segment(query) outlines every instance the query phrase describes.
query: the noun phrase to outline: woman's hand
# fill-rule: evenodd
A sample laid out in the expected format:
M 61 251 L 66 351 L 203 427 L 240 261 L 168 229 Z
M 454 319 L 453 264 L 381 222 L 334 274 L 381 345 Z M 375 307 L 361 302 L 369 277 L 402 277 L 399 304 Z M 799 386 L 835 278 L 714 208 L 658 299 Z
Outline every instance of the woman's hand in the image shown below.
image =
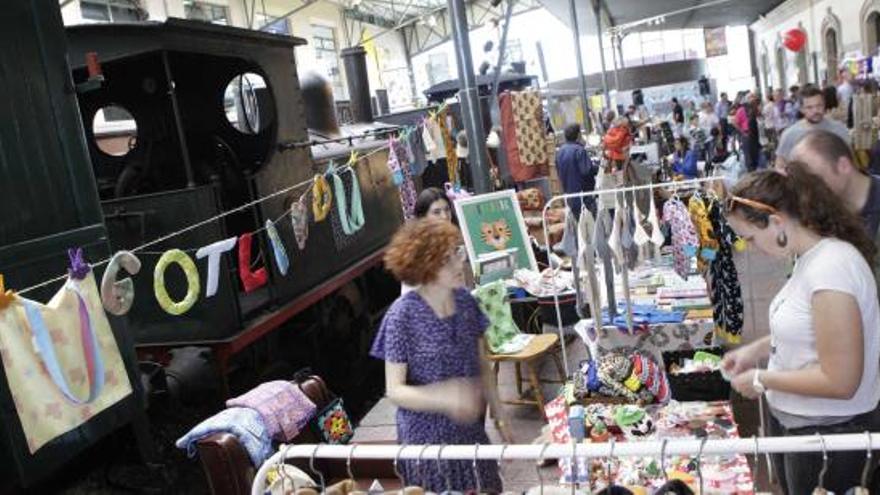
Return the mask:
M 758 361 L 764 357 L 764 348 L 769 345 L 769 340 L 762 339 L 726 353 L 722 359 L 721 364 L 722 372 L 728 377 L 736 377 L 747 369 L 755 367 Z
M 468 424 L 477 421 L 485 411 L 485 406 L 480 385 L 472 379 L 454 378 L 432 385 L 432 392 L 439 398 L 443 398 L 445 407 L 442 413 L 457 423 Z
M 756 391 L 753 385 L 754 377 L 757 370 L 756 368 L 752 368 L 736 375 L 731 381 L 731 386 L 741 395 L 749 399 L 755 399 L 759 398 L 761 394 Z

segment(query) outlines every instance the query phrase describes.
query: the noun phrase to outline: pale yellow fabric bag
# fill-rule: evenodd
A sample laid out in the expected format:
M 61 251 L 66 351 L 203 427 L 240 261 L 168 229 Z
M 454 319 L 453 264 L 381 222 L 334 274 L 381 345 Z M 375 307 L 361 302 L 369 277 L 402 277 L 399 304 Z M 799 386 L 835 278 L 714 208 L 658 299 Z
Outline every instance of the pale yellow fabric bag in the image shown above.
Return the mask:
M 34 452 L 53 439 L 83 424 L 97 414 L 129 395 L 132 390 L 119 349 L 103 308 L 93 272 L 81 280 L 69 279 L 48 304 L 33 302 L 48 329 L 60 369 L 74 396 L 85 400 L 90 394 L 90 378 L 86 364 L 81 333 L 78 290 L 85 303 L 97 342 L 104 369 L 104 386 L 90 403 L 77 404 L 66 397 L 50 376 L 34 342 L 32 330 L 26 314 L 24 297 L 14 296 L 5 309 L 0 309 L 0 355 L 16 410 L 24 431 L 30 453 Z

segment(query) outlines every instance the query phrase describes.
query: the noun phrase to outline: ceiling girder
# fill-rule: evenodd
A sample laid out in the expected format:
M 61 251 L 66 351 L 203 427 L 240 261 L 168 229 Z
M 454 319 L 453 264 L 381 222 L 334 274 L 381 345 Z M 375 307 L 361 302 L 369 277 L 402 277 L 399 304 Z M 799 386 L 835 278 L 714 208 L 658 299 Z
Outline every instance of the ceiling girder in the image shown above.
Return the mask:
M 435 26 L 426 23 L 418 22 L 405 26 L 402 29 L 407 50 L 411 57 L 429 50 L 449 40 L 451 36 L 451 31 L 449 27 L 447 10 L 443 9 L 440 13 L 434 15 L 438 18 Z M 466 10 L 470 30 L 474 29 L 483 25 L 493 16 L 501 17 L 503 13 L 501 5 L 493 7 L 488 0 L 475 0 L 469 4 Z M 543 7 L 538 0 L 509 0 L 514 2 L 513 15 L 525 13 Z

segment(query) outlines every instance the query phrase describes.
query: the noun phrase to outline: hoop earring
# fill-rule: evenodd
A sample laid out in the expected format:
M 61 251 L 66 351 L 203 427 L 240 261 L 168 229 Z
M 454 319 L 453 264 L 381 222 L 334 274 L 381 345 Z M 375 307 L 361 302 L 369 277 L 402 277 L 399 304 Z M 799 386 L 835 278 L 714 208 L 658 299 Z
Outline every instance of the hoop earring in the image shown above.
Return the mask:
M 777 244 L 780 248 L 784 248 L 788 245 L 788 240 L 787 235 L 785 231 L 781 231 L 778 235 L 776 240 Z

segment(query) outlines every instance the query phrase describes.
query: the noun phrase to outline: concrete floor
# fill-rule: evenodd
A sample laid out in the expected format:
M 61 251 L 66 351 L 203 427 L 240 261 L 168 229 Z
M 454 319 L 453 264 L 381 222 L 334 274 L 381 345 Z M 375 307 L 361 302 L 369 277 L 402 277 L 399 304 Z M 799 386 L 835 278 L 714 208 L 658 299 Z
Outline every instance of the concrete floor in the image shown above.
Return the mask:
M 773 296 L 785 281 L 787 265 L 756 253 L 748 251 L 737 255 L 736 260 L 743 292 L 745 307 L 745 327 L 743 331 L 743 343 L 750 342 L 768 333 L 768 307 Z M 396 438 L 395 427 L 395 407 L 383 398 L 362 421 L 356 432 L 355 441 L 392 441 Z M 537 407 L 522 405 L 503 405 L 503 411 L 517 443 L 530 443 L 537 440 L 545 421 Z M 534 461 L 514 461 L 505 463 L 502 470 L 506 490 L 521 492 L 538 485 L 538 476 Z M 739 424 L 741 436 L 748 437 L 757 434 L 760 422 L 757 403 L 736 396 L 732 398 L 736 420 Z M 514 398 L 516 394 L 513 364 L 502 363 L 499 378 L 499 392 L 503 400 Z M 567 354 L 569 363 L 576 363 L 587 356 L 587 348 L 577 337 L 568 345 Z M 763 462 L 756 475 L 759 492 L 782 493 L 769 482 L 767 465 Z M 552 362 L 548 360 L 541 364 L 540 376 L 544 379 L 556 379 L 556 372 Z M 556 396 L 559 385 L 545 384 L 542 390 L 548 400 Z M 551 480 L 557 476 L 556 467 L 552 466 L 542 470 L 544 480 Z M 487 420 L 487 430 L 492 441 L 500 443 L 500 439 L 491 422 Z

